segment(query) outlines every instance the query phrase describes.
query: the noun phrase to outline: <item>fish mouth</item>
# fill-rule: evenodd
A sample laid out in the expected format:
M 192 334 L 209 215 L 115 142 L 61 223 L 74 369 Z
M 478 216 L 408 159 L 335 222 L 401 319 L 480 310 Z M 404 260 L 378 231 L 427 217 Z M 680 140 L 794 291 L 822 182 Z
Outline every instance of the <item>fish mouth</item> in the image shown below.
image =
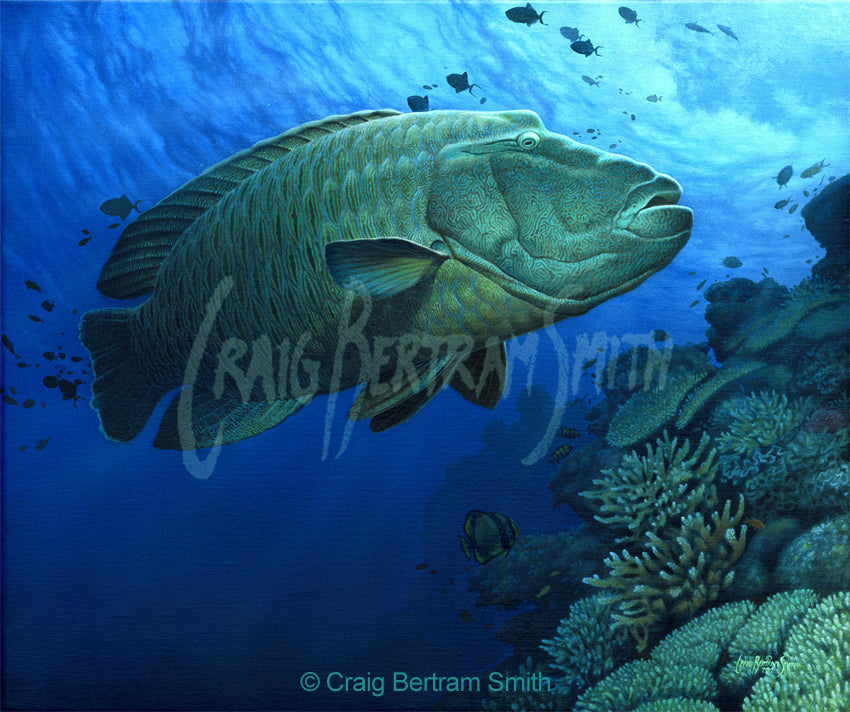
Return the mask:
M 677 237 L 691 230 L 693 225 L 693 213 L 691 209 L 677 204 L 682 196 L 682 190 L 678 183 L 668 176 L 658 175 L 650 181 L 637 186 L 630 191 L 621 210 L 615 219 L 615 227 L 639 238 L 648 239 L 660 239 Z

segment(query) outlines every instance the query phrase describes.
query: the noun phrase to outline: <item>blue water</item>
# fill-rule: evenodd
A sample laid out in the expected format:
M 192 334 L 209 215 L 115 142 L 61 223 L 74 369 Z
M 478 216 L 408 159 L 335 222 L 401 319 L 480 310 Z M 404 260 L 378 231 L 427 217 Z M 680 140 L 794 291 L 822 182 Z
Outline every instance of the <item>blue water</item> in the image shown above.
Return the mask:
M 457 536 L 467 509 L 507 511 L 525 534 L 555 532 L 575 525 L 574 514 L 551 506 L 546 433 L 566 398 L 597 394 L 581 368 L 599 344 L 647 340 L 652 329 L 668 330 L 676 343 L 704 341 L 703 300 L 695 285 L 740 276 L 796 285 L 823 254 L 799 216 L 773 204 L 790 193 L 803 205 L 802 191 L 850 169 L 848 3 L 635 3 L 642 25 L 625 25 L 613 3 L 540 4 L 547 26 L 512 24 L 503 14 L 511 3 L 463 2 L 363 2 L 276 3 L 0 2 L 2 89 L 2 325 L 26 367 L 3 349 L 3 392 L 36 405 L 2 405 L 3 707 L 13 709 L 315 709 L 430 708 L 440 695 L 300 690 L 302 673 L 478 675 L 511 654 L 493 635 L 507 614 L 475 606 Z M 429 94 L 431 109 L 533 109 L 549 129 L 647 163 L 679 180 L 696 217 L 691 241 L 671 265 L 634 291 L 508 348 L 512 358 L 509 390 L 494 412 L 478 409 L 447 390 L 407 424 L 378 435 L 344 418 L 354 394 L 319 399 L 276 429 L 223 450 L 210 478 L 197 480 L 178 453 L 152 449 L 153 430 L 124 446 L 106 441 L 88 405 L 87 354 L 75 336 L 82 312 L 111 304 L 94 286 L 120 230 L 97 207 L 124 192 L 145 209 L 213 163 L 283 130 L 317 118 L 369 108 L 407 109 L 406 96 Z M 60 367 L 41 354 L 62 351 L 83 400 L 70 401 L 41 383 Z M 557 31 L 561 25 L 577 26 L 601 47 L 600 56 L 580 57 Z M 468 71 L 476 97 L 449 89 L 446 74 Z M 823 158 L 829 168 L 807 182 L 799 172 Z M 785 190 L 773 178 L 788 163 L 796 172 Z M 530 383 L 551 394 L 527 402 Z M 733 271 L 720 262 L 733 254 L 744 264 Z M 734 28 L 740 43 L 716 30 L 717 23 Z M 485 434 L 498 420 L 507 424 L 496 439 Z M 685 22 L 699 22 L 715 34 L 691 32 Z M 459 620 L 458 609 L 475 611 L 472 625 Z M 532 414 L 521 420 L 517 405 L 533 402 Z M 592 87 L 580 75 L 602 78 Z

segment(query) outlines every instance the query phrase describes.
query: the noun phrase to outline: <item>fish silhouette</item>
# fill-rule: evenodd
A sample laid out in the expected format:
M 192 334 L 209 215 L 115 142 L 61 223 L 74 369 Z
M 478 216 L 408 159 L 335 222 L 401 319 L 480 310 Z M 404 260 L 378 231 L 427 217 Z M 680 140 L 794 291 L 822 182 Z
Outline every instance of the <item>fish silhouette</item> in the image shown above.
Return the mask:
M 547 11 L 543 11 L 538 14 L 533 8 L 529 2 L 525 7 L 515 7 L 507 10 L 505 14 L 512 22 L 525 24 L 529 27 L 536 22 L 540 22 L 541 25 L 545 25 L 542 20 L 542 16 Z
M 124 221 L 134 208 L 139 213 L 138 204 L 145 199 L 141 199 L 132 204 L 126 194 L 122 194 L 121 197 L 109 199 L 102 203 L 99 208 L 105 215 L 119 217 Z
M 463 91 L 467 91 L 474 96 L 472 91 L 472 87 L 477 87 L 482 88 L 476 84 L 469 84 L 467 71 L 461 74 L 451 74 L 447 75 L 446 80 L 451 87 L 455 89 L 456 93 L 459 93 Z
M 634 23 L 637 27 L 640 21 L 637 17 L 637 13 L 633 10 L 625 6 L 621 6 L 618 10 L 619 14 L 626 22 L 626 24 Z
M 695 23 L 686 23 L 685 26 L 689 29 L 696 32 L 712 34 L 713 35 L 710 31 L 703 27 Z
M 429 111 L 429 100 L 428 96 L 420 96 L 412 95 L 407 97 L 407 103 L 412 112 L 425 112 Z

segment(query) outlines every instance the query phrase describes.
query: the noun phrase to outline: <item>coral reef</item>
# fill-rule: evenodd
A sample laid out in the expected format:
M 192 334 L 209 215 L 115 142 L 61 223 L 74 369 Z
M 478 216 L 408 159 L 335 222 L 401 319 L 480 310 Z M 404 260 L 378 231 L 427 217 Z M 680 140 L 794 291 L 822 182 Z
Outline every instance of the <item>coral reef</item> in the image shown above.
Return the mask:
M 708 436 L 704 435 L 693 455 L 689 458 L 690 442 L 686 441 L 681 447 L 677 447 L 677 438 L 670 441 L 666 430 L 663 439 L 659 439 L 655 450 L 647 443 L 647 455 L 639 457 L 635 451 L 625 456 L 619 469 L 602 470 L 602 477 L 592 480 L 596 488 L 581 493 L 586 499 L 602 501 L 594 519 L 615 529 L 624 529 L 629 533 L 616 538 L 616 543 L 640 544 L 647 532 L 654 533 L 680 521 L 683 516 L 717 504 L 716 490 L 712 484 L 718 467 L 712 463 L 716 452 L 712 449 L 705 460 L 701 461 L 709 442 Z
M 508 709 L 512 712 L 523 712 L 535 710 L 562 710 L 569 709 L 567 702 L 560 693 L 545 683 L 549 673 L 541 664 L 534 662 L 530 657 L 514 671 L 501 670 L 499 680 L 503 682 L 508 676 L 522 680 L 542 680 L 541 689 L 523 689 L 522 684 L 518 686 L 503 684 L 497 686 L 488 685 L 489 697 L 482 700 L 482 709 L 494 712 L 504 712 Z M 527 687 L 538 687 L 533 684 Z
M 764 368 L 765 364 L 759 361 L 731 360 L 724 364 L 722 369 L 706 382 L 699 385 L 689 393 L 679 412 L 676 422 L 676 428 L 685 428 L 702 408 L 726 386 L 741 378 Z
M 741 496 L 735 516 L 731 516 L 731 502 L 726 501 L 722 514 L 713 513 L 710 524 L 706 524 L 702 514 L 694 514 L 683 517 L 679 532 L 671 532 L 663 539 L 652 532 L 646 532 L 642 550 L 637 554 L 631 554 L 625 550 L 619 555 L 613 551 L 605 561 L 610 573 L 608 578 L 593 577 L 585 579 L 585 583 L 616 591 L 615 600 L 619 605 L 619 613 L 615 613 L 615 626 L 629 627 L 641 651 L 647 646 L 651 629 L 660 621 L 684 621 L 716 598 L 721 590 L 729 585 L 732 579 L 731 568 L 743 552 L 746 542 L 746 526 L 736 535 L 735 529 L 743 515 L 743 496 Z
M 728 431 L 720 435 L 717 442 L 720 450 L 749 456 L 760 448 L 772 446 L 800 424 L 811 408 L 811 402 L 806 400 L 789 401 L 786 395 L 779 395 L 774 392 L 768 393 L 762 392 L 736 401 L 729 406 L 728 411 L 733 420 Z
M 807 228 L 815 238 L 826 250 L 826 256 L 812 267 L 812 276 L 835 281 L 846 281 L 850 262 L 850 253 L 848 253 L 848 205 L 850 205 L 850 175 L 844 175 L 828 185 L 815 197 L 802 208 L 801 213 Z
M 810 588 L 824 592 L 850 589 L 850 523 L 846 511 L 843 515 L 819 524 L 788 543 L 780 556 L 775 575 L 777 585 L 787 589 Z
M 845 591 L 831 596 L 809 610 L 802 620 L 792 628 L 779 665 L 772 666 L 754 685 L 751 694 L 743 701 L 743 712 L 761 712 L 769 710 L 821 710 L 835 712 L 850 709 L 850 593 Z
M 774 595 L 766 602 L 748 619 L 729 646 L 728 653 L 730 661 L 720 672 L 719 679 L 722 686 L 733 692 L 739 697 L 743 697 L 759 677 L 760 671 L 756 666 L 743 666 L 740 661 L 759 659 L 767 660 L 778 659 L 793 625 L 798 622 L 809 609 L 819 601 L 818 597 L 812 590 L 798 590 Z
M 680 405 L 689 391 L 708 374 L 704 371 L 692 374 L 687 374 L 665 379 L 665 383 L 648 390 L 638 392 L 631 396 L 617 411 L 610 423 L 606 438 L 613 445 L 624 447 L 643 440 L 654 433 L 675 415 Z
M 704 614 L 669 634 L 655 647 L 648 659 L 626 663 L 580 696 L 574 709 L 578 712 L 677 712 L 681 710 L 731 710 L 743 708 L 744 712 L 771 712 L 809 710 L 839 712 L 850 708 L 850 594 L 843 592 L 820 601 L 812 591 L 800 590 L 773 596 L 757 608 L 749 601 L 725 604 Z
M 717 701 L 720 687 L 713 673 L 722 653 L 754 609 L 749 601 L 725 605 L 708 612 L 665 637 L 652 652 L 650 659 L 627 663 L 580 696 L 575 708 L 576 712 L 627 712 L 654 701 L 682 698 L 698 701 Z
M 505 608 L 514 608 L 525 603 L 547 606 L 558 605 L 563 610 L 582 593 L 580 583 L 582 579 L 602 569 L 601 560 L 606 551 L 605 545 L 585 527 L 563 532 L 554 535 L 518 536 L 509 556 L 495 558 L 484 565 L 470 578 L 469 589 L 478 592 L 478 605 L 493 605 Z
M 543 640 L 540 647 L 554 659 L 549 662 L 550 667 L 560 671 L 562 676 L 557 683 L 559 690 L 565 697 L 574 698 L 577 693 L 599 680 L 625 661 L 634 650 L 634 645 L 627 632 L 612 625 L 615 603 L 610 595 L 598 594 L 578 601 L 570 607 L 569 615 L 561 621 L 555 637 Z

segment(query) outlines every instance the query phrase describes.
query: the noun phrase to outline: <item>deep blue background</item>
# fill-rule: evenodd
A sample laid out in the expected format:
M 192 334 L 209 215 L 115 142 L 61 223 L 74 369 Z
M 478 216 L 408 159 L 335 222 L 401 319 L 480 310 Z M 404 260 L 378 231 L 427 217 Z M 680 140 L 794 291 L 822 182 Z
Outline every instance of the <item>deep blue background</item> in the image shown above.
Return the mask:
M 537 5 L 548 26 L 510 24 L 503 3 L 336 2 L 332 3 L 0 3 L 2 87 L 2 326 L 27 368 L 3 349 L 3 386 L 36 407 L 2 405 L 3 705 L 12 708 L 363 708 L 431 705 L 436 695 L 384 696 L 299 692 L 302 672 L 479 674 L 511 652 L 493 637 L 504 614 L 475 607 L 456 537 L 468 508 L 503 511 L 517 519 L 523 534 L 554 532 L 574 524 L 569 511 L 551 509 L 548 463 L 521 464 L 541 440 L 554 410 L 550 401 L 534 401 L 537 417 L 521 421 L 516 407 L 530 382 L 575 397 L 591 388 L 589 375 L 573 385 L 587 356 L 576 340 L 668 331 L 677 343 L 702 340 L 705 326 L 698 282 L 764 274 L 793 286 L 821 254 L 798 215 L 772 207 L 783 196 L 803 204 L 802 190 L 848 170 L 848 3 L 635 3 L 642 26 L 625 25 L 613 3 Z M 110 303 L 94 287 L 119 231 L 97 206 L 124 193 L 148 208 L 172 189 L 233 152 L 308 120 L 366 108 L 407 109 L 406 96 L 427 93 L 439 109 L 534 109 L 552 131 L 644 161 L 679 180 L 696 217 L 692 240 L 672 265 L 633 292 L 525 342 L 534 362 L 514 361 L 508 394 L 493 413 L 474 408 L 453 392 L 444 392 L 411 422 L 378 436 L 358 422 L 345 443 L 346 412 L 354 394 L 342 393 L 332 414 L 321 398 L 269 433 L 224 449 L 211 479 L 196 481 L 183 466 L 181 454 L 151 449 L 152 431 L 127 446 L 106 442 L 86 401 L 65 401 L 41 382 L 58 367 L 40 356 L 45 350 L 87 356 L 75 336 L 82 311 Z M 557 27 L 576 26 L 604 49 L 589 59 L 572 52 Z M 447 88 L 446 73 L 467 71 L 488 102 Z M 498 447 L 481 436 L 497 419 L 510 424 Z M 807 182 L 801 170 L 825 158 L 829 169 Z M 773 178 L 789 162 L 796 173 L 785 190 Z M 744 261 L 737 271 L 720 265 L 729 254 Z M 715 23 L 732 26 L 741 42 L 721 34 Z M 715 35 L 688 31 L 685 22 L 699 22 Z M 472 625 L 458 619 L 458 609 L 475 610 Z M 589 86 L 580 75 L 602 76 L 599 86 Z M 38 305 L 49 297 L 57 308 L 48 314 Z M 568 411 L 563 420 L 580 425 L 580 413 Z M 41 294 L 24 287 L 27 278 L 40 284 Z M 439 575 L 415 570 L 425 560 Z M 557 371 L 565 355 L 568 381 Z M 85 228 L 93 239 L 78 247 Z

